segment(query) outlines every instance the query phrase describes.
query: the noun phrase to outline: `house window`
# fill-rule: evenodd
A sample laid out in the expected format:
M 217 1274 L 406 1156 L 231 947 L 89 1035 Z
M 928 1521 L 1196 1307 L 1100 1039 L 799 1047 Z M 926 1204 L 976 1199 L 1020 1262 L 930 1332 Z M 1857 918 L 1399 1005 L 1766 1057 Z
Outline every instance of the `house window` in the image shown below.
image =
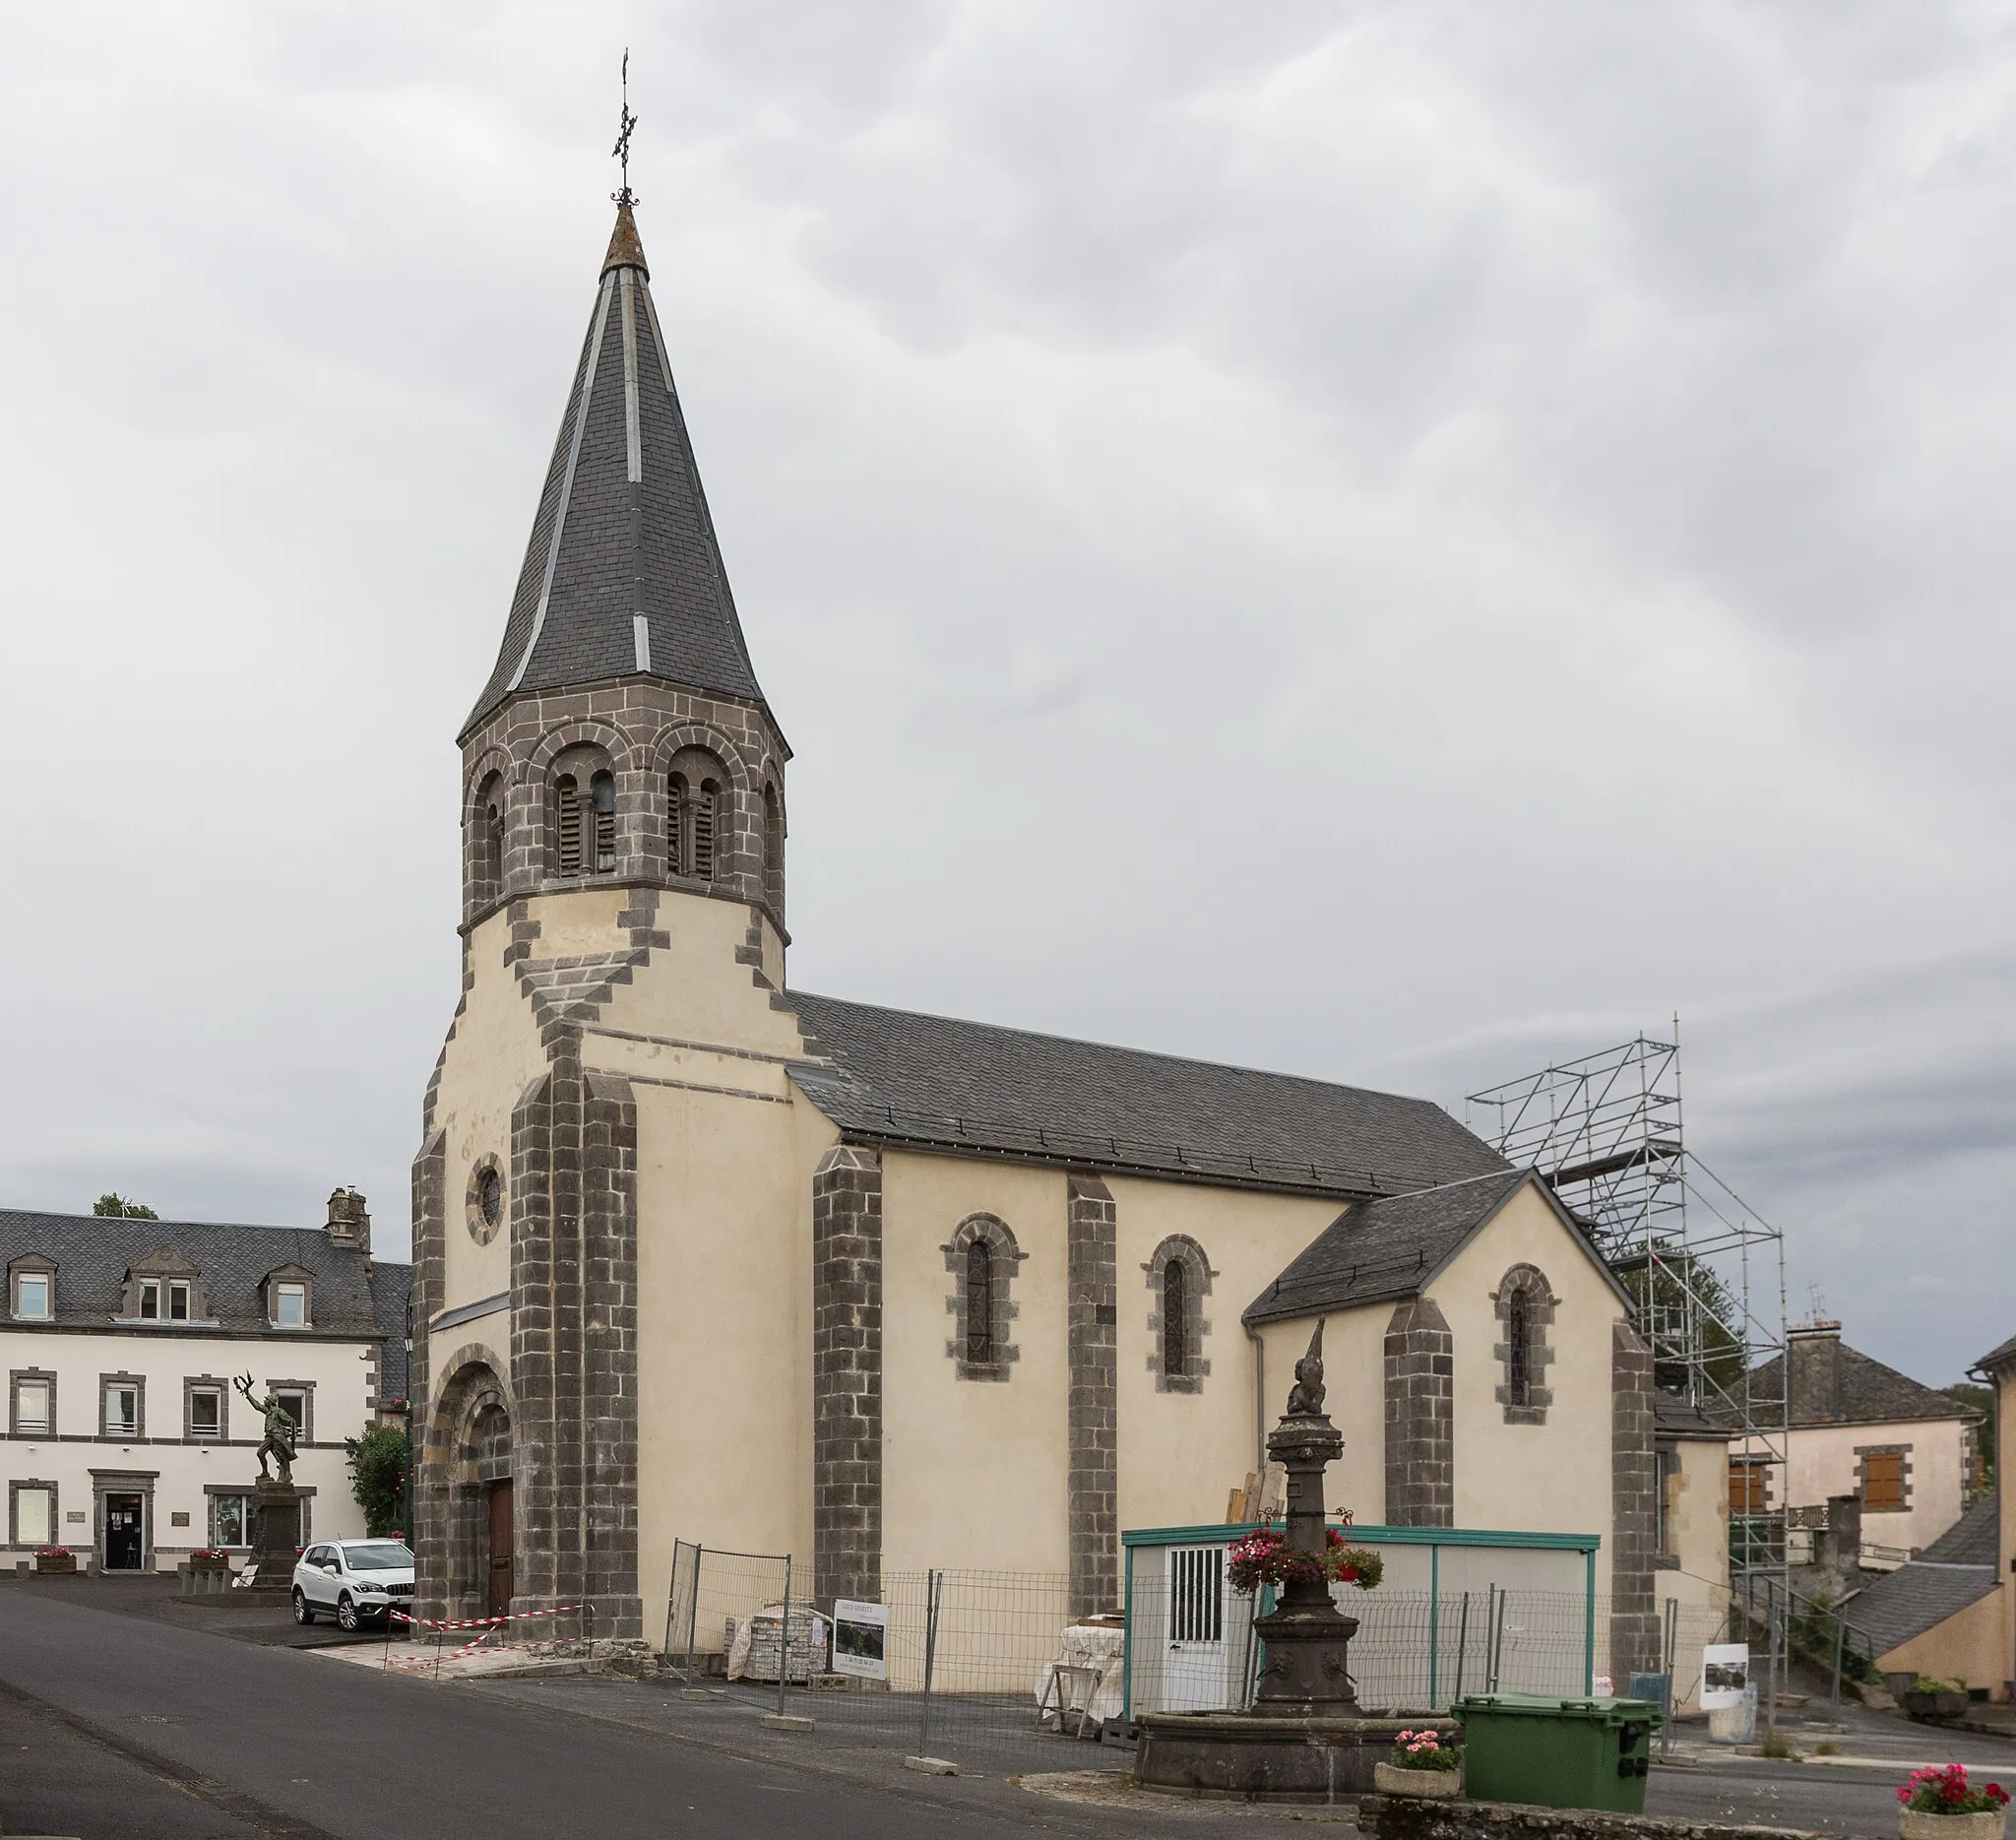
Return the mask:
M 55 1543 L 57 1523 L 55 1486 L 36 1482 L 20 1482 L 11 1488 L 13 1525 L 10 1531 L 10 1544 L 17 1548 L 37 1548 Z
M 1729 1502 L 1732 1515 L 1741 1517 L 1761 1516 L 1768 1512 L 1768 1462 L 1760 1459 L 1737 1457 L 1731 1459 L 1729 1470 Z
M 276 1283 L 274 1289 L 273 1323 L 283 1328 L 299 1328 L 307 1326 L 307 1287 L 304 1282 L 284 1280 Z
M 1858 1489 L 1863 1513 L 1903 1513 L 1909 1508 L 1910 1446 L 1858 1447 L 1859 1478 Z
M 187 1322 L 191 1317 L 191 1286 L 188 1281 L 169 1281 L 167 1288 L 167 1312 L 169 1320 Z
M 161 1286 L 158 1280 L 141 1280 L 138 1297 L 138 1317 L 143 1320 L 158 1320 L 161 1315 Z
M 1506 1424 L 1544 1425 L 1553 1396 L 1544 1380 L 1554 1354 L 1545 1337 L 1559 1300 L 1552 1295 L 1545 1275 L 1535 1266 L 1523 1263 L 1508 1270 L 1492 1298 L 1502 1339 L 1492 1351 L 1500 1365 L 1500 1382 L 1494 1391 Z
M 142 1434 L 143 1419 L 143 1386 L 136 1376 L 106 1377 L 102 1383 L 102 1420 L 104 1435 L 110 1438 L 136 1438 Z
M 43 1272 L 19 1272 L 15 1277 L 14 1314 L 19 1318 L 47 1319 L 51 1314 L 52 1276 Z
M 13 1391 L 12 1428 L 17 1436 L 46 1436 L 53 1430 L 54 1383 L 53 1376 L 21 1374 L 15 1377 Z
M 1203 1317 L 1203 1304 L 1215 1275 L 1200 1244 L 1186 1235 L 1172 1235 L 1161 1241 L 1143 1268 L 1152 1299 L 1148 1325 L 1151 1341 L 1147 1364 L 1160 1392 L 1199 1392 L 1211 1368 L 1202 1352 L 1211 1325 Z
M 217 1493 L 210 1497 L 209 1545 L 218 1549 L 250 1548 L 253 1525 L 252 1498 L 245 1493 Z
M 283 1385 L 274 1388 L 272 1396 L 292 1421 L 295 1428 L 296 1443 L 304 1445 L 311 1441 L 310 1391 L 298 1385 L 290 1387 Z
M 223 1434 L 223 1396 L 220 1388 L 204 1386 L 191 1388 L 187 1394 L 188 1408 L 187 1435 L 192 1439 L 218 1439 Z
M 1016 1267 L 1024 1256 L 1005 1223 L 992 1215 L 978 1214 L 964 1219 L 942 1250 L 955 1284 L 946 1305 L 955 1320 L 956 1332 L 946 1347 L 961 1379 L 1007 1381 L 1010 1364 L 1019 1360 L 1019 1350 L 1008 1341 L 1009 1326 L 1019 1309 L 1010 1296 Z

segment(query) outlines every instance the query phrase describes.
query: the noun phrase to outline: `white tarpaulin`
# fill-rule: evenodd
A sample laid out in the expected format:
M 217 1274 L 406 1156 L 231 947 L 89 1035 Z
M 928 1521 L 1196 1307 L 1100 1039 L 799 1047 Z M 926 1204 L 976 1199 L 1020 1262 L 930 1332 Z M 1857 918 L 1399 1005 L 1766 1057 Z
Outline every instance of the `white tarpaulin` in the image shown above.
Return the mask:
M 1040 1704 L 1047 1693 L 1052 1708 L 1057 1704 L 1059 1688 L 1051 1686 L 1053 1665 L 1090 1672 L 1058 1675 L 1066 1714 L 1086 1713 L 1088 1726 L 1123 1714 L 1125 1632 L 1123 1628 L 1091 1623 L 1068 1625 L 1061 1636 L 1060 1651 L 1053 1663 L 1045 1666 L 1034 1688 Z M 1074 1716 L 1066 1722 L 1074 1729 L 1077 1722 Z

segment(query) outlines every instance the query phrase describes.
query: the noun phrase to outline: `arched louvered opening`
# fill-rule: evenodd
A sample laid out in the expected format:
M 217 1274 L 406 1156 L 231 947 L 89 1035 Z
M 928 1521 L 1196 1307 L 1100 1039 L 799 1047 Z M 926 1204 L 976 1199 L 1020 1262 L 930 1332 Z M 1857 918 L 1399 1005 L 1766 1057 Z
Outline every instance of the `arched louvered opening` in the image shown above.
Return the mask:
M 1166 1261 L 1163 1272 L 1162 1348 L 1163 1370 L 1165 1374 L 1180 1376 L 1186 1374 L 1189 1364 L 1187 1338 L 1189 1319 L 1186 1264 L 1181 1258 L 1172 1256 Z
M 684 748 L 675 755 L 667 779 L 666 859 L 668 876 L 707 882 L 717 879 L 724 818 L 724 774 L 719 760 L 701 748 Z
M 1142 1269 L 1153 1303 L 1146 1323 L 1151 1336 L 1149 1364 L 1156 1373 L 1158 1392 L 1193 1393 L 1202 1390 L 1211 1370 L 1203 1350 L 1211 1327 L 1203 1312 L 1215 1276 L 1203 1247 L 1189 1236 L 1177 1234 L 1161 1240 Z
M 583 815 L 579 785 L 573 774 L 562 774 L 554 782 L 556 871 L 562 877 L 579 876 L 583 871 Z
M 667 872 L 673 876 L 685 875 L 689 854 L 685 846 L 686 814 L 689 792 L 688 783 L 684 775 L 674 772 L 667 778 Z
M 615 843 L 615 788 L 613 776 L 607 772 L 596 774 L 591 786 L 591 800 L 593 815 L 595 867 L 598 872 L 610 872 L 616 867 Z
M 965 1359 L 971 1364 L 984 1366 L 995 1364 L 994 1317 L 994 1261 L 992 1249 L 985 1239 L 976 1237 L 968 1245 L 965 1296 L 966 1322 Z
M 1530 1264 L 1520 1264 L 1507 1271 L 1492 1299 L 1502 1337 L 1493 1352 L 1501 1365 L 1501 1380 L 1495 1391 L 1507 1423 L 1544 1425 L 1553 1396 L 1546 1375 L 1555 1355 L 1547 1337 L 1559 1300 L 1552 1295 L 1544 1273 Z
M 774 913 L 782 916 L 784 903 L 784 823 L 781 802 L 774 785 L 764 787 L 764 832 L 763 836 L 765 896 Z
M 493 772 L 483 779 L 470 807 L 469 867 L 469 900 L 473 909 L 483 909 L 501 897 L 504 868 L 505 829 L 504 821 L 505 788 L 502 774 Z

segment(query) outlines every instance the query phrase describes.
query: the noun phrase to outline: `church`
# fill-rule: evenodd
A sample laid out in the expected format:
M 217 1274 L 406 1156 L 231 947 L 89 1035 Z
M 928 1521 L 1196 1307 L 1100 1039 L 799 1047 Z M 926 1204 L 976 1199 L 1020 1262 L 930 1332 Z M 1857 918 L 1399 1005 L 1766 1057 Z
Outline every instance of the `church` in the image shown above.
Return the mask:
M 796 1556 L 818 1599 L 876 1597 L 883 1572 L 947 1564 L 1065 1576 L 1078 1611 L 1117 1604 L 1123 1529 L 1216 1523 L 1260 1451 L 1312 1327 L 1325 1319 L 1332 1415 L 1348 1442 L 1330 1486 L 1361 1523 L 1595 1533 L 1616 1673 L 1651 1651 L 1660 1542 L 1651 1363 L 1616 1281 L 1549 1191 L 1428 1101 L 852 1002 L 797 989 L 788 975 L 788 745 L 758 680 L 709 513 L 628 192 L 620 202 L 498 653 L 462 731 L 463 990 L 425 1099 L 414 1179 L 413 1355 L 420 1615 L 458 1617 L 591 1602 L 598 1631 L 650 1638 L 662 1620 L 676 1541 Z

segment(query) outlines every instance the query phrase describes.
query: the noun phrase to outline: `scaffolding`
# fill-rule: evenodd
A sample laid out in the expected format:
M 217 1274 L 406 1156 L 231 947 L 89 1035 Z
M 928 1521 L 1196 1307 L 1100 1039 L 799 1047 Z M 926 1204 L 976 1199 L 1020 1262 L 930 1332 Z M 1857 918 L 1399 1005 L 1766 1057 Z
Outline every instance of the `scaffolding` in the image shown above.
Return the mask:
M 1534 1169 L 1590 1234 L 1599 1251 L 1633 1299 L 1633 1322 L 1652 1350 L 1657 1387 L 1728 1427 L 1732 1434 L 1731 1581 L 1744 1601 L 1784 1602 L 1788 1554 L 1786 1274 L 1783 1236 L 1686 1147 L 1683 1131 L 1678 1018 L 1670 1040 L 1637 1039 L 1467 1097 L 1465 1122 L 1516 1166 Z M 1773 1663 L 1783 1656 L 1775 1618 L 1770 1618 Z

